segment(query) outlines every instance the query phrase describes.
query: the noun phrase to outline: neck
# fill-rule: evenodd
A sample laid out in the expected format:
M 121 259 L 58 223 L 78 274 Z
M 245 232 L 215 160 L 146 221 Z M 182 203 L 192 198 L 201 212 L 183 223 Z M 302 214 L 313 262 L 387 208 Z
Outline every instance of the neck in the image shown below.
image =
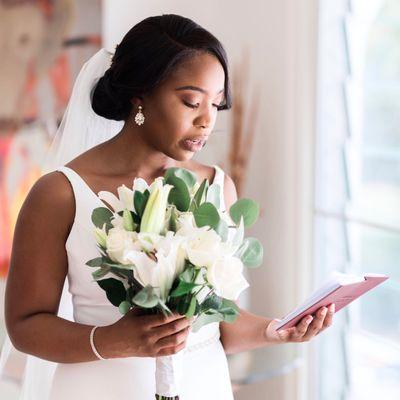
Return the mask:
M 143 138 L 144 132 L 134 126 L 129 126 L 130 122 L 126 122 L 121 131 L 106 143 L 107 153 L 109 157 L 113 157 L 113 168 L 116 174 L 131 174 L 139 176 L 159 176 L 163 175 L 165 170 L 171 167 L 184 167 L 185 162 L 181 162 L 174 159 L 159 151 L 153 147 Z

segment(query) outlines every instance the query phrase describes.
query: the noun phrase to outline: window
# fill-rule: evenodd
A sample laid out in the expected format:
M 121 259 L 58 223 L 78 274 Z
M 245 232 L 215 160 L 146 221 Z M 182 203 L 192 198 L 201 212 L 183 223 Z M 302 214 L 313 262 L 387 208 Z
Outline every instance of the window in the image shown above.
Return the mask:
M 332 269 L 358 274 L 369 272 L 389 274 L 390 279 L 335 315 L 335 326 L 318 340 L 317 363 L 319 375 L 316 399 L 368 400 L 377 398 L 396 399 L 400 391 L 400 44 L 400 3 L 396 0 L 325 1 L 320 2 L 317 123 L 315 215 L 315 262 L 318 282 L 324 279 Z

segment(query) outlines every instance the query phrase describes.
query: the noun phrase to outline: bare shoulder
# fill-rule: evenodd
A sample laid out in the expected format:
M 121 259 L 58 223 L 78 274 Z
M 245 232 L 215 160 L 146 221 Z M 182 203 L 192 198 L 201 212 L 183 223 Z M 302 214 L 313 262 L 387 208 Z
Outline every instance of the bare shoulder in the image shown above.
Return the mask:
M 54 171 L 43 175 L 36 181 L 29 191 L 21 208 L 20 213 L 21 216 L 26 216 L 32 213 L 38 215 L 42 218 L 46 218 L 48 216 L 57 215 L 58 226 L 60 226 L 62 222 L 72 222 L 75 211 L 75 202 L 72 188 L 66 176 L 61 171 Z
M 43 312 L 56 314 L 58 309 L 63 286 L 68 269 L 68 262 L 65 244 L 74 218 L 75 204 L 72 188 L 62 172 L 54 171 L 41 176 L 33 185 L 27 195 L 19 212 L 14 231 L 11 256 L 5 298 L 5 314 L 7 327 L 13 340 L 17 340 L 24 331 L 17 328 L 19 322 L 28 316 Z

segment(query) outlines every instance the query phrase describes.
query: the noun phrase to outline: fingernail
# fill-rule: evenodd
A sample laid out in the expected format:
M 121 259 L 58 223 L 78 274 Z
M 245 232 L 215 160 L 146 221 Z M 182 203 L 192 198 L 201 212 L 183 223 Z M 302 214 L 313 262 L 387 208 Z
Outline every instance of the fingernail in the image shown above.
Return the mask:
M 332 312 L 332 314 L 335 310 L 335 304 L 331 304 L 330 308 L 330 312 Z
M 310 323 L 313 319 L 313 317 L 311 316 L 307 318 L 306 321 L 308 323 Z

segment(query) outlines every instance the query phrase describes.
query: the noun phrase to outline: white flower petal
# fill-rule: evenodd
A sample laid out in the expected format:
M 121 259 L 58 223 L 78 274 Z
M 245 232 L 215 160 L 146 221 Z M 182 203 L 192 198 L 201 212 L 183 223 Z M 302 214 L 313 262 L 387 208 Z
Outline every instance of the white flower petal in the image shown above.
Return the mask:
M 118 212 L 123 210 L 123 205 L 121 201 L 111 192 L 107 191 L 99 191 L 98 193 L 98 197 L 106 202 L 113 208 L 114 212 Z

